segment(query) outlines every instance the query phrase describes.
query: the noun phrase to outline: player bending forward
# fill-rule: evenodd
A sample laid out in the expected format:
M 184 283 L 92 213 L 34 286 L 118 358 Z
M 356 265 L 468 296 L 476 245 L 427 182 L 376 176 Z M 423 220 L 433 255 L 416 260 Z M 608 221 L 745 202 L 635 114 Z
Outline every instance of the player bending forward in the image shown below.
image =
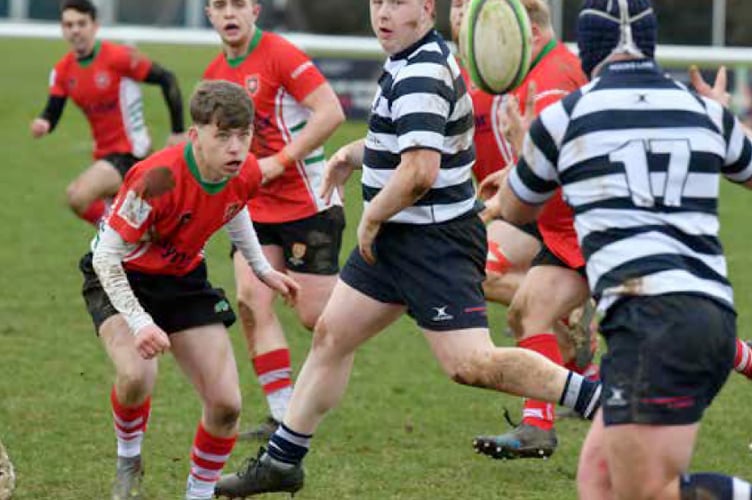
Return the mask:
M 164 149 L 135 166 L 126 177 L 109 216 L 92 245 L 93 249 L 79 264 L 84 276 L 83 295 L 97 332 L 117 371 L 111 399 L 117 442 L 117 474 L 112 494 L 113 500 L 141 498 L 140 484 L 143 473 L 141 446 L 149 418 L 151 397 L 157 374 L 157 356 L 170 349 L 202 400 L 203 409 L 193 443 L 185 499 L 209 499 L 235 442 L 241 403 L 237 370 L 226 328 L 236 319 L 223 291 L 210 286 L 202 250 L 209 237 L 223 226 L 261 281 L 290 300 L 296 299 L 297 283 L 273 269 L 264 256 L 248 217 L 246 202 L 257 191 L 262 179 L 257 160 L 248 153 L 252 132 L 253 106 L 244 89 L 228 82 L 204 82 L 196 89 L 189 106 L 192 119 L 188 143 Z

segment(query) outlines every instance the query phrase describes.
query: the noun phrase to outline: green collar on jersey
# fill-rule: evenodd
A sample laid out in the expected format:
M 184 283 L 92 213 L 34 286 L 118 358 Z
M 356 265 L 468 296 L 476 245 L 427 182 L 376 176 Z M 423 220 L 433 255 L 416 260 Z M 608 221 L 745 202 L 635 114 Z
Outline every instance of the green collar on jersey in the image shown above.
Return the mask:
M 100 50 L 101 46 L 101 41 L 96 40 L 91 54 L 81 58 L 77 58 L 77 63 L 82 67 L 86 67 L 90 65 L 94 60 L 98 54 Z
M 538 55 L 533 61 L 530 66 L 531 71 L 540 61 L 540 60 L 553 50 L 557 44 L 557 40 L 553 37 L 542 49 Z
M 196 180 L 206 192 L 213 195 L 218 193 L 225 187 L 229 180 L 227 179 L 217 182 L 208 182 L 202 179 L 193 151 L 192 145 L 189 141 L 184 148 L 184 158 L 188 166 L 191 173 Z
M 249 44 L 248 50 L 244 55 L 233 58 L 226 58 L 227 62 L 230 67 L 235 68 L 239 66 L 254 50 L 260 42 L 263 33 L 260 28 L 256 27 L 255 32 Z

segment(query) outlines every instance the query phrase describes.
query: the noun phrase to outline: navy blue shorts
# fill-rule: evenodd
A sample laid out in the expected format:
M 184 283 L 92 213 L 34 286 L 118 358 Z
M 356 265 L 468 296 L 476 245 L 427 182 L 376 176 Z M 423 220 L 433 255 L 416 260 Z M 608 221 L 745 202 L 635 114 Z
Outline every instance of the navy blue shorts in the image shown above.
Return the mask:
M 735 351 L 736 331 L 736 315 L 732 310 L 709 298 L 687 294 L 667 294 L 667 295 L 625 298 L 613 305 L 599 326 L 609 348 L 602 359 L 601 376 L 603 385 L 602 404 L 605 425 L 632 424 L 665 425 L 684 425 L 699 422 L 703 413 L 723 386 L 732 368 Z
M 384 224 L 374 243 L 375 265 L 370 265 L 363 260 L 356 247 L 350 255 L 339 277 L 351 287 L 380 302 L 405 305 L 410 316 L 414 318 L 421 328 L 438 331 L 487 327 L 486 305 L 482 285 L 485 275 L 487 244 L 485 226 L 477 215 L 473 213 L 441 224 L 421 225 L 390 223 Z

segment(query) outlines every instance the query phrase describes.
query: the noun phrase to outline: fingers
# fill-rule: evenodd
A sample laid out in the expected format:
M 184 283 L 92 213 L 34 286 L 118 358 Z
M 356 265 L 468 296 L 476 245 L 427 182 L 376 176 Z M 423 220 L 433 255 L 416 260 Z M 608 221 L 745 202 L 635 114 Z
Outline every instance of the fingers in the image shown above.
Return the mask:
M 699 69 L 696 65 L 692 65 L 689 70 L 689 74 L 691 83 L 694 88 L 702 95 L 706 95 L 711 90 L 709 85 L 705 81 Z
M 375 264 L 376 260 L 373 254 L 372 250 L 372 246 L 370 242 L 359 245 L 359 253 L 368 264 L 371 265 Z
M 160 354 L 162 354 L 169 350 L 170 346 L 170 342 L 168 337 L 162 330 L 156 331 L 152 330 L 147 332 L 140 333 L 136 338 L 136 344 L 137 350 L 143 359 L 151 359 Z
M 329 176 L 327 171 L 319 193 L 320 196 L 328 206 L 329 202 L 330 203 L 333 190 L 333 186 L 330 181 Z
M 531 123 L 535 116 L 535 100 L 537 87 L 535 81 L 531 81 L 528 86 L 525 104 L 525 120 Z
M 720 93 L 725 93 L 727 89 L 727 71 L 725 66 L 721 66 L 717 72 L 715 81 L 713 86 L 713 90 Z

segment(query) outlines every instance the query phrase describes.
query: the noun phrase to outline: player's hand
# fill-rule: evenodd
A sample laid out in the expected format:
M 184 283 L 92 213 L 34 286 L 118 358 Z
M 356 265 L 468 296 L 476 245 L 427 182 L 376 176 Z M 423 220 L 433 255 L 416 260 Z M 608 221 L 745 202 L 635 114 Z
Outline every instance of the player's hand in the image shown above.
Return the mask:
M 357 236 L 359 249 L 359 253 L 367 263 L 373 265 L 377 261 L 373 250 L 373 245 L 382 223 L 372 219 L 365 213 L 364 213 L 358 226 L 357 231 Z
M 143 359 L 149 360 L 169 350 L 170 346 L 170 342 L 166 333 L 155 324 L 149 324 L 139 329 L 135 335 L 135 342 L 137 350 Z
M 259 165 L 262 175 L 262 185 L 265 185 L 283 174 L 285 170 L 285 166 L 279 161 L 275 154 L 258 160 Z
M 354 167 L 350 161 L 348 147 L 346 146 L 341 148 L 328 160 L 325 171 L 321 189 L 319 194 L 328 205 L 334 190 L 336 189 L 341 200 L 344 200 L 344 186 L 347 180 L 352 173 Z
M 491 194 L 485 198 L 485 206 L 479 215 L 483 222 L 487 223 L 494 219 L 501 217 L 501 207 L 502 203 L 501 188 L 506 182 L 511 168 L 510 166 L 490 175 L 481 183 L 481 188 L 488 180 L 487 192 Z
M 32 121 L 30 128 L 31 133 L 34 138 L 40 138 L 44 136 L 49 133 L 50 129 L 50 123 L 48 120 L 41 118 L 37 118 Z
M 525 135 L 529 129 L 535 118 L 535 105 L 536 85 L 534 81 L 531 81 L 528 86 L 525 104 L 525 113 L 522 115 L 517 97 L 513 95 L 509 96 L 505 106 L 501 106 L 497 111 L 497 119 L 501 127 L 502 132 L 512 148 L 515 156 L 519 156 L 522 150 Z
M 166 147 L 170 147 L 186 142 L 188 139 L 187 133 L 183 132 L 181 133 L 171 133 L 168 137 L 166 141 Z
M 479 213 L 479 217 L 480 217 L 484 224 L 486 224 L 493 220 L 501 217 L 501 200 L 499 196 L 493 196 L 486 200 L 484 206 L 483 210 Z
M 298 294 L 300 290 L 300 285 L 293 279 L 286 274 L 273 269 L 258 277 L 260 280 L 270 288 L 280 294 L 288 305 L 294 306 L 297 300 Z
M 689 73 L 691 84 L 700 95 L 714 100 L 723 106 L 728 107 L 731 100 L 731 96 L 727 89 L 727 71 L 725 66 L 721 66 L 718 70 L 714 83 L 712 87 L 705 81 L 698 67 L 693 64 L 689 69 Z
M 501 185 L 501 181 L 503 178 L 503 173 L 507 168 L 494 172 L 485 177 L 478 187 L 478 196 L 481 200 L 486 201 L 493 197 L 497 192 Z

